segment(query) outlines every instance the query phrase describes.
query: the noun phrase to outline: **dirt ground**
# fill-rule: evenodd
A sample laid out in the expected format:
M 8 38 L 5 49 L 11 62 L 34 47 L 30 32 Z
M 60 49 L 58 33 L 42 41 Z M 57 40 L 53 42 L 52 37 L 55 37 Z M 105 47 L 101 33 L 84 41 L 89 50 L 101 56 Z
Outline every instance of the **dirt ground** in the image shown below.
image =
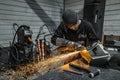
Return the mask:
M 99 68 L 101 71 L 101 73 L 97 76 L 93 78 L 89 78 L 87 73 L 85 73 L 82 75 L 72 73 L 64 71 L 60 71 L 56 70 L 48 73 L 44 75 L 40 75 L 36 78 L 33 80 L 120 80 L 120 63 L 119 65 L 120 61 L 120 52 L 112 51 L 109 52 L 112 54 L 116 54 L 111 60 L 110 65 L 109 63 L 110 66 L 106 68 L 96 67 Z

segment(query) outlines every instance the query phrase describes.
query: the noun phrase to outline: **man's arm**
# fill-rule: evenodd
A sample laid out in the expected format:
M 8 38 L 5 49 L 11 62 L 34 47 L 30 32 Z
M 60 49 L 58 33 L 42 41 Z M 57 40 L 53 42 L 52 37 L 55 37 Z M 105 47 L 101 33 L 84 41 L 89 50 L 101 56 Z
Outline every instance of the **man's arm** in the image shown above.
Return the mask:
M 68 40 L 64 38 L 65 33 L 66 35 L 67 30 L 65 28 L 67 27 L 63 26 L 65 25 L 61 23 L 57 29 L 56 30 L 54 34 L 51 39 L 51 41 L 54 45 L 61 46 L 65 46 L 73 48 L 75 48 L 79 46 L 81 46 L 81 44 Z
M 65 46 L 67 44 L 68 40 L 64 39 L 65 29 L 65 27 L 63 23 L 61 21 L 61 23 L 55 31 L 53 37 L 52 35 L 51 41 L 54 45 L 61 46 Z
M 99 39 L 94 29 L 92 24 L 88 22 L 87 25 L 89 26 L 87 30 L 87 35 L 90 42 L 91 43 L 98 41 Z

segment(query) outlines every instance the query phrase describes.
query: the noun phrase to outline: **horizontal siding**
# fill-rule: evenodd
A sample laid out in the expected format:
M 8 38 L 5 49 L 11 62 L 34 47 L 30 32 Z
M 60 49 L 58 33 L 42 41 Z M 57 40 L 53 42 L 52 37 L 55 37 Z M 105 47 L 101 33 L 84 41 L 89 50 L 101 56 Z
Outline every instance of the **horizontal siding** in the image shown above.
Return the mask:
M 120 9 L 120 3 L 116 4 L 106 5 L 106 11 L 112 10 L 116 10 Z
M 9 42 L 11 42 L 13 38 L 14 34 L 13 27 L 13 23 L 17 23 L 18 25 L 22 25 L 24 24 L 30 26 L 32 31 L 33 31 L 33 41 L 35 41 L 35 39 L 38 33 L 39 29 L 43 24 L 47 24 L 48 26 L 48 28 L 44 28 L 44 30 L 45 32 L 53 31 L 53 27 L 55 29 L 59 24 L 61 20 L 61 16 L 63 8 L 63 0 L 32 0 L 34 1 L 30 0 L 0 0 L 0 44 L 5 45 L 3 46 L 8 46 L 9 44 Z M 49 31 L 48 30 L 49 28 Z
M 26 3 L 23 4 L 23 2 L 19 2 L 18 5 L 16 3 L 12 3 L 12 4 L 8 3 L 5 2 L 4 4 L 2 0 L 2 3 L 0 2 L 1 5 L 0 5 L 1 8 L 0 9 L 2 8 L 2 9 L 6 9 L 7 10 L 9 9 L 9 10 L 12 9 L 12 10 L 16 10 L 16 11 L 19 10 L 19 11 L 28 12 L 30 11 L 31 12 L 33 10 L 29 9 L 29 6 L 27 5 L 27 6 L 25 6 L 26 5 Z M 39 4 L 38 5 L 42 6 L 42 8 L 44 8 L 44 10 L 51 11 L 52 10 L 52 11 L 59 11 L 59 6 L 56 4 L 58 7 L 55 7 L 55 6 L 47 6 L 47 4 L 44 5 L 41 5 L 42 3 Z M 37 10 L 41 10 L 38 7 L 33 7 L 36 8 Z M 55 9 L 51 9 L 51 8 L 56 8 L 56 10 Z M 30 3 L 31 5 L 34 5 L 34 4 Z M 9 2 L 9 0 L 7 2 Z M 6 7 L 5 5 L 7 5 Z M 10 7 L 8 8 L 8 7 Z M 6 0 L 5 0 L 6 1 Z M 17 1 L 16 1 L 17 2 Z M 27 9 L 28 8 L 28 9 Z
M 109 26 L 106 26 L 104 29 L 104 30 L 109 31 L 110 30 L 115 31 L 119 30 L 120 26 L 120 25 L 113 25 Z
M 110 14 L 110 16 L 114 15 L 112 16 L 116 15 L 120 15 L 120 10 L 110 10 L 112 11 L 107 11 L 105 12 L 105 16 L 109 16 Z
M 65 0 L 65 3 L 71 5 L 71 3 L 75 4 L 78 3 L 82 5 L 83 5 L 83 1 L 85 0 Z
M 50 8 L 54 7 L 59 8 L 58 4 L 59 5 L 61 5 L 62 7 L 63 1 L 62 0 L 58 1 L 59 0 L 51 0 L 53 1 L 47 0 L 35 0 L 37 3 L 38 4 L 41 6 L 46 7 L 50 7 L 48 8 L 52 7 Z M 30 6 L 26 5 L 26 1 L 24 0 L 5 0 L 4 2 L 1 0 L 1 2 L 0 3 L 6 5 L 6 4 L 9 5 L 17 7 L 27 7 L 30 8 L 28 7 Z M 32 0 L 28 0 L 31 1 L 29 3 L 34 5 L 34 2 L 33 4 L 34 1 L 32 3 Z M 8 2 L 9 2 L 9 3 L 8 4 Z
M 1 20 L 13 20 L 26 21 L 36 21 L 34 22 L 39 21 L 41 22 L 41 20 L 38 16 L 34 17 L 36 16 L 24 16 L 14 15 L 10 15 L 8 18 L 8 15 L 1 14 L 0 17 Z M 59 21 L 60 19 L 60 17 L 56 16 L 49 16 L 50 18 L 54 18 L 55 21 Z M 49 22 L 49 20 L 47 20 L 47 17 L 43 15 L 44 18 L 42 18 Z M 41 16 L 42 16 L 42 15 L 41 14 Z
M 79 13 L 80 18 L 83 18 L 83 10 L 84 4 L 84 0 L 65 0 L 65 9 L 70 9 L 74 10 Z
M 119 0 L 107 0 L 106 5 L 107 6 L 108 5 L 115 4 L 119 4 L 120 2 Z
M 104 21 L 104 34 L 107 35 L 115 35 L 120 36 L 120 0 L 106 0 L 105 14 Z
M 107 21 L 112 20 L 116 21 L 120 20 L 120 14 L 115 14 L 113 15 L 109 15 L 105 16 L 105 20 Z

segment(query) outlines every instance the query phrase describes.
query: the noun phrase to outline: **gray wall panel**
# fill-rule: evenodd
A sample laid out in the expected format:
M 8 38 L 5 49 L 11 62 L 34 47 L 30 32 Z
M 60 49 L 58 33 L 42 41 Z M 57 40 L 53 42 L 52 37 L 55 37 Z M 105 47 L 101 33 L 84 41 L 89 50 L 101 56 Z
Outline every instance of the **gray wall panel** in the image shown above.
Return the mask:
M 106 0 L 105 14 L 104 21 L 104 28 L 103 31 L 104 29 L 104 34 L 107 35 L 113 35 L 120 36 L 120 0 Z
M 80 18 L 83 18 L 83 10 L 84 4 L 84 0 L 65 0 L 65 9 L 70 9 L 74 10 L 79 13 Z
M 71 5 L 71 4 L 75 4 L 79 3 L 79 4 L 83 5 L 83 1 L 85 0 L 65 0 L 65 3 Z
M 110 10 L 112 11 L 107 11 L 105 12 L 105 16 L 112 15 L 120 15 L 120 10 Z
M 12 41 L 14 35 L 12 34 L 14 33 L 13 30 L 13 23 L 17 23 L 18 25 L 22 25 L 24 24 L 30 26 L 33 32 L 33 41 L 34 41 L 38 33 L 39 29 L 43 24 L 47 24 L 48 26 L 48 28 L 43 28 L 45 29 L 43 30 L 47 33 L 49 28 L 49 32 L 50 30 L 52 33 L 59 24 L 61 20 L 61 16 L 63 9 L 63 0 L 0 0 L 0 44 L 5 45 L 3 46 L 8 46 L 10 41 Z
M 105 21 L 110 20 L 120 20 L 120 14 L 116 14 L 112 15 L 113 14 L 109 15 L 106 15 L 104 20 L 107 20 Z
M 111 20 L 107 20 L 107 22 L 105 19 L 104 24 L 104 28 L 107 26 L 105 25 L 109 26 L 114 25 L 112 26 L 116 25 L 120 25 L 120 21 Z M 112 31 L 112 30 L 111 29 L 111 31 Z
M 120 3 L 118 4 L 116 4 L 106 5 L 106 8 L 104 9 L 109 10 L 113 10 L 120 9 Z
M 117 4 L 119 4 L 120 2 L 120 0 L 107 0 L 107 1 L 106 5 Z

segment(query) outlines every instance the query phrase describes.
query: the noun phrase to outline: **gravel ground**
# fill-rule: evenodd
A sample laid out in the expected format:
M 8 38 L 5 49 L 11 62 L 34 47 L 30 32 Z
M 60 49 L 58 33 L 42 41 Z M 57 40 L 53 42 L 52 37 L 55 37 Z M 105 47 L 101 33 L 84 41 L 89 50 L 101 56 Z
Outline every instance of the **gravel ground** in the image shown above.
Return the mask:
M 55 71 L 50 72 L 44 75 L 40 75 L 35 79 L 33 80 L 120 80 L 120 52 L 110 51 L 108 51 L 112 54 L 115 54 L 115 57 L 112 58 L 110 64 L 111 65 L 107 68 L 100 68 L 101 72 L 100 75 L 97 76 L 93 78 L 89 78 L 88 75 L 89 74 L 84 73 L 86 74 L 80 75 L 68 72 L 55 70 Z
M 120 80 L 120 52 L 110 51 L 110 53 L 115 54 L 113 58 L 112 58 L 110 62 L 110 66 L 106 68 L 100 68 L 101 72 L 100 75 L 97 76 L 93 78 L 89 78 L 87 73 L 85 73 L 82 75 L 80 75 L 68 72 L 56 70 L 49 72 L 43 75 L 39 75 L 39 72 L 38 75 L 31 76 L 25 79 L 26 78 L 21 78 L 16 76 L 16 79 L 14 76 L 14 79 L 10 76 L 9 77 L 3 76 L 3 78 L 0 77 L 0 80 L 116 80 Z M 8 75 L 12 74 L 13 72 L 15 75 L 15 72 L 10 71 L 6 73 Z M 0 75 L 4 75 L 4 73 L 1 72 Z
M 40 76 L 37 76 L 39 77 L 33 80 L 120 80 L 120 71 L 111 69 L 101 69 L 101 71 L 100 75 L 97 76 L 91 79 L 92 78 L 89 78 L 87 74 L 79 75 L 73 73 L 67 72 L 62 72 L 56 71 L 50 72 L 44 75 Z

